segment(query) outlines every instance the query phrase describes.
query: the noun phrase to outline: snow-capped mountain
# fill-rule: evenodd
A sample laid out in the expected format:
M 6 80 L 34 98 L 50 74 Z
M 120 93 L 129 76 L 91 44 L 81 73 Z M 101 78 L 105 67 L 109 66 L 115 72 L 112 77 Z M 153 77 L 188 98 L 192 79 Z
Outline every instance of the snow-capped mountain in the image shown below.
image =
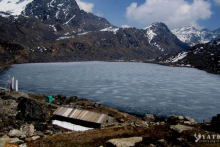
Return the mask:
M 188 48 L 189 47 L 185 44 L 182 44 L 177 38 L 176 36 L 172 34 L 172 33 L 165 24 L 161 22 L 156 22 L 158 23 L 154 23 L 148 27 L 142 29 L 146 31 L 146 35 L 145 38 L 147 36 L 149 44 L 156 47 L 156 48 L 162 52 L 167 53 L 172 53 L 174 52 L 168 50 L 171 48 L 169 47 L 174 46 L 174 44 L 178 44 L 180 46 L 184 48 Z
M 28 22 L 30 26 L 34 27 L 34 24 L 30 24 L 32 22 L 37 22 L 42 23 L 48 26 L 43 27 L 49 27 L 48 31 L 52 29 L 55 35 L 51 38 L 57 38 L 65 36 L 71 36 L 90 31 L 97 31 L 103 29 L 107 27 L 113 27 L 105 18 L 99 17 L 90 13 L 88 13 L 80 9 L 75 0 L 2 0 L 0 3 L 0 15 L 5 18 L 11 19 L 16 22 L 23 25 Z M 13 15 L 14 19 L 11 18 Z
M 212 31 L 218 40 L 219 37 L 220 39 L 220 28 Z
M 0 54 L 5 58 L 10 55 L 12 59 L 17 59 L 13 62 L 19 63 L 26 62 L 74 61 L 89 60 L 143 60 L 155 58 L 163 54 L 176 53 L 189 47 L 188 45 L 182 42 L 169 30 L 165 24 L 161 23 L 155 23 L 148 27 L 143 29 L 138 29 L 131 27 L 123 27 L 119 28 L 111 24 L 104 18 L 86 12 L 80 9 L 75 0 L 1 0 L 0 3 L 1 8 L 0 17 L 0 44 L 4 47 Z M 15 44 L 19 47 L 15 49 L 8 49 Z
M 200 43 L 206 43 L 214 39 L 216 39 L 216 37 L 220 35 L 220 33 L 216 31 L 215 33 L 215 31 L 211 31 L 207 29 L 198 30 L 194 27 L 187 26 L 189 27 L 183 27 L 176 29 L 172 30 L 172 33 L 176 35 L 180 40 L 190 45 L 191 46 L 193 46 Z

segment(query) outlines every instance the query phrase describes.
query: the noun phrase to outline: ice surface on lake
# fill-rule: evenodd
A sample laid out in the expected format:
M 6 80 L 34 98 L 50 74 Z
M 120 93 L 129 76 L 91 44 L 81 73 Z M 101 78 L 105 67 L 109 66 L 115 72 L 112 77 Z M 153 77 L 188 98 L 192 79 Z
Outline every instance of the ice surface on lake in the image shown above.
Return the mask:
M 98 102 L 110 107 L 114 107 L 122 111 L 142 115 L 147 113 L 167 117 L 174 114 L 192 117 L 197 121 L 201 122 L 204 120 L 209 121 L 215 115 L 220 113 L 220 101 L 219 97 L 220 93 L 220 76 L 218 75 L 210 74 L 203 71 L 192 68 L 178 67 L 170 67 L 153 64 L 143 63 L 109 62 L 73 62 L 71 63 L 46 63 L 24 64 L 18 64 L 11 68 L 0 73 L 0 87 L 4 87 L 9 75 L 13 76 L 19 80 L 19 90 L 26 93 L 49 94 L 62 94 L 67 96 L 71 96 L 75 95 L 81 98 L 86 98 L 94 102 Z

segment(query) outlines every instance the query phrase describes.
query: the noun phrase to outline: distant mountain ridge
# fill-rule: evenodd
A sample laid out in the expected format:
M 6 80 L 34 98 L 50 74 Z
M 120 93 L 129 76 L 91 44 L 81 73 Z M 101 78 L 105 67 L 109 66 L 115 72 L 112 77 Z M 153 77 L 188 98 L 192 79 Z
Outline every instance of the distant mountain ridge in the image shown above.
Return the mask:
M 157 63 L 174 66 L 179 66 L 194 67 L 199 69 L 204 70 L 211 73 L 220 74 L 220 39 L 218 39 L 205 44 L 200 44 L 196 45 L 191 48 L 184 51 L 182 51 L 176 54 L 170 55 L 165 55 L 160 57 L 155 60 Z
M 191 46 L 193 46 L 197 44 L 203 43 L 207 43 L 213 40 L 220 38 L 220 28 L 216 30 L 212 31 L 211 31 L 207 29 L 198 30 L 194 27 L 189 26 L 187 27 L 183 27 L 176 29 L 172 30 L 172 33 L 177 36 L 180 40 L 190 45 Z
M 127 28 L 119 28 L 111 24 L 104 18 L 86 12 L 80 9 L 75 0 L 30 0 L 26 1 L 18 0 L 11 1 L 5 0 L 1 0 L 0 5 L 13 3 L 13 10 L 7 10 L 0 12 L 0 38 L 4 43 L 0 43 L 1 55 L 5 59 L 11 55 L 14 63 L 35 62 L 77 61 L 104 60 L 136 60 L 141 61 L 155 58 L 163 54 L 177 53 L 178 52 L 187 49 L 189 46 L 181 41 L 169 30 L 165 24 L 161 23 L 155 23 L 145 29 Z M 23 49 L 10 49 L 9 44 L 19 44 Z M 17 13 L 16 9 L 23 10 Z M 29 2 L 25 6 L 23 2 Z

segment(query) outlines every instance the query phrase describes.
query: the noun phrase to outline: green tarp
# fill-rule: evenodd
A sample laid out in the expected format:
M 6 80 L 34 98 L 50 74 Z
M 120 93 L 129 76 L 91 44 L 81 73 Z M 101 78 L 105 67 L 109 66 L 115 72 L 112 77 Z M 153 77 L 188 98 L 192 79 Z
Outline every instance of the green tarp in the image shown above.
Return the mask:
M 51 96 L 47 96 L 45 102 L 51 103 L 52 101 L 53 103 L 53 97 Z

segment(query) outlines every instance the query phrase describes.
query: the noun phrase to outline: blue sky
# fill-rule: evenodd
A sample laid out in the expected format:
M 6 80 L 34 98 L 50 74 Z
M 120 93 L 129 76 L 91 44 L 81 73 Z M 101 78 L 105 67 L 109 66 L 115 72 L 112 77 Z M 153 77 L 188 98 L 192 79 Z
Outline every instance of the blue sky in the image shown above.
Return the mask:
M 155 22 L 164 22 L 170 29 L 174 29 L 180 27 L 189 26 L 193 26 L 198 29 L 207 28 L 210 30 L 214 30 L 220 28 L 220 0 L 76 0 L 81 9 L 83 9 L 86 11 L 105 18 L 112 24 L 119 27 L 123 25 L 127 25 L 133 27 L 140 28 L 144 28 Z

